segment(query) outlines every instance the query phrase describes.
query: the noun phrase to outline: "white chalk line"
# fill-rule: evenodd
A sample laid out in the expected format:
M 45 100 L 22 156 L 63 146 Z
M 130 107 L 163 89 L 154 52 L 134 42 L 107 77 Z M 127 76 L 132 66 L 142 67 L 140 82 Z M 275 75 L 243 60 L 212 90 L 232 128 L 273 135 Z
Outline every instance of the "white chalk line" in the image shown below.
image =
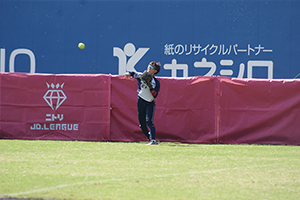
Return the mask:
M 0 193 L 0 198 L 12 196 L 16 196 L 21 195 L 34 193 L 46 191 L 54 189 L 57 189 L 72 186 L 79 185 L 83 185 L 101 183 L 113 181 L 123 181 L 135 179 L 139 179 L 158 178 L 162 178 L 170 176 L 176 176 L 192 174 L 209 173 L 213 173 L 222 171 L 237 170 L 254 168 L 270 166 L 279 165 L 283 165 L 287 163 L 277 163 L 275 164 L 269 164 L 263 165 L 253 166 L 242 168 L 235 167 L 231 168 L 227 168 L 211 170 L 198 171 L 182 173 L 174 173 L 170 174 L 156 175 L 154 174 L 150 176 L 138 177 L 119 178 L 115 178 L 107 179 L 96 181 L 89 181 L 66 184 L 65 184 L 54 186 L 38 189 L 21 192 L 16 193 L 12 193 L 1 195 Z

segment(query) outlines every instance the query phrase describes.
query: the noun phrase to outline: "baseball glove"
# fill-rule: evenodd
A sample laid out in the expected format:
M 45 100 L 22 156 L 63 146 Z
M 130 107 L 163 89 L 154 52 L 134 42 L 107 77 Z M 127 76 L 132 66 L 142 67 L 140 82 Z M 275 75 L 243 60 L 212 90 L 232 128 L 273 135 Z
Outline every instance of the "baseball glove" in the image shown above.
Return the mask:
M 150 89 L 152 89 L 152 85 L 151 82 L 153 77 L 149 72 L 145 71 L 140 75 L 139 79 L 140 78 L 149 88 Z

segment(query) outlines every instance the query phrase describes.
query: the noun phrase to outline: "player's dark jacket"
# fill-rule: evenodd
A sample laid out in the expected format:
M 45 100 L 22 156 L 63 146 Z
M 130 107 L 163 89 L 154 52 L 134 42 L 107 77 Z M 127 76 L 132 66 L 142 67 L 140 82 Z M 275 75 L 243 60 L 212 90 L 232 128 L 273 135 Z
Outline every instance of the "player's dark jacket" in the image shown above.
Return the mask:
M 158 95 L 160 88 L 160 82 L 157 78 L 153 76 L 153 78 L 151 83 L 152 87 L 152 89 L 149 89 L 143 81 L 141 81 L 138 77 L 143 73 L 137 72 L 129 72 L 132 77 L 137 79 L 138 87 L 139 87 L 137 91 L 139 97 L 145 100 L 146 101 L 150 102 L 154 101 L 154 97 L 155 99 Z

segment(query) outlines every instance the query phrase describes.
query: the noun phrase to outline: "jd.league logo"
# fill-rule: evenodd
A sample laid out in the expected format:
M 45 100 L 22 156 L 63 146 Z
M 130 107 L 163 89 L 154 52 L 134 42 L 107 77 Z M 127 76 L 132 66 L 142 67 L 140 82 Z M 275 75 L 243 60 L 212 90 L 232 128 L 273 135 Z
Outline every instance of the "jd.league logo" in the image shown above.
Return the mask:
M 67 97 L 63 91 L 62 90 L 64 83 L 60 85 L 58 82 L 55 86 L 55 84 L 51 83 L 51 85 L 47 83 L 46 84 L 49 89 L 45 94 L 43 98 L 51 108 L 53 110 L 57 110 L 67 98 Z

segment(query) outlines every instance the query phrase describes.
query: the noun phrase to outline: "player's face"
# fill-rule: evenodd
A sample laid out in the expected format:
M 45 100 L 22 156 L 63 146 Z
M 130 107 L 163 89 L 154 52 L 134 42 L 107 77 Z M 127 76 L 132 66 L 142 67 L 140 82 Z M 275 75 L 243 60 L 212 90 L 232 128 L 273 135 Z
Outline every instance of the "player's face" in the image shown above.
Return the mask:
M 149 72 L 150 74 L 154 74 L 158 71 L 156 70 L 155 69 L 152 65 L 148 65 L 147 72 Z

